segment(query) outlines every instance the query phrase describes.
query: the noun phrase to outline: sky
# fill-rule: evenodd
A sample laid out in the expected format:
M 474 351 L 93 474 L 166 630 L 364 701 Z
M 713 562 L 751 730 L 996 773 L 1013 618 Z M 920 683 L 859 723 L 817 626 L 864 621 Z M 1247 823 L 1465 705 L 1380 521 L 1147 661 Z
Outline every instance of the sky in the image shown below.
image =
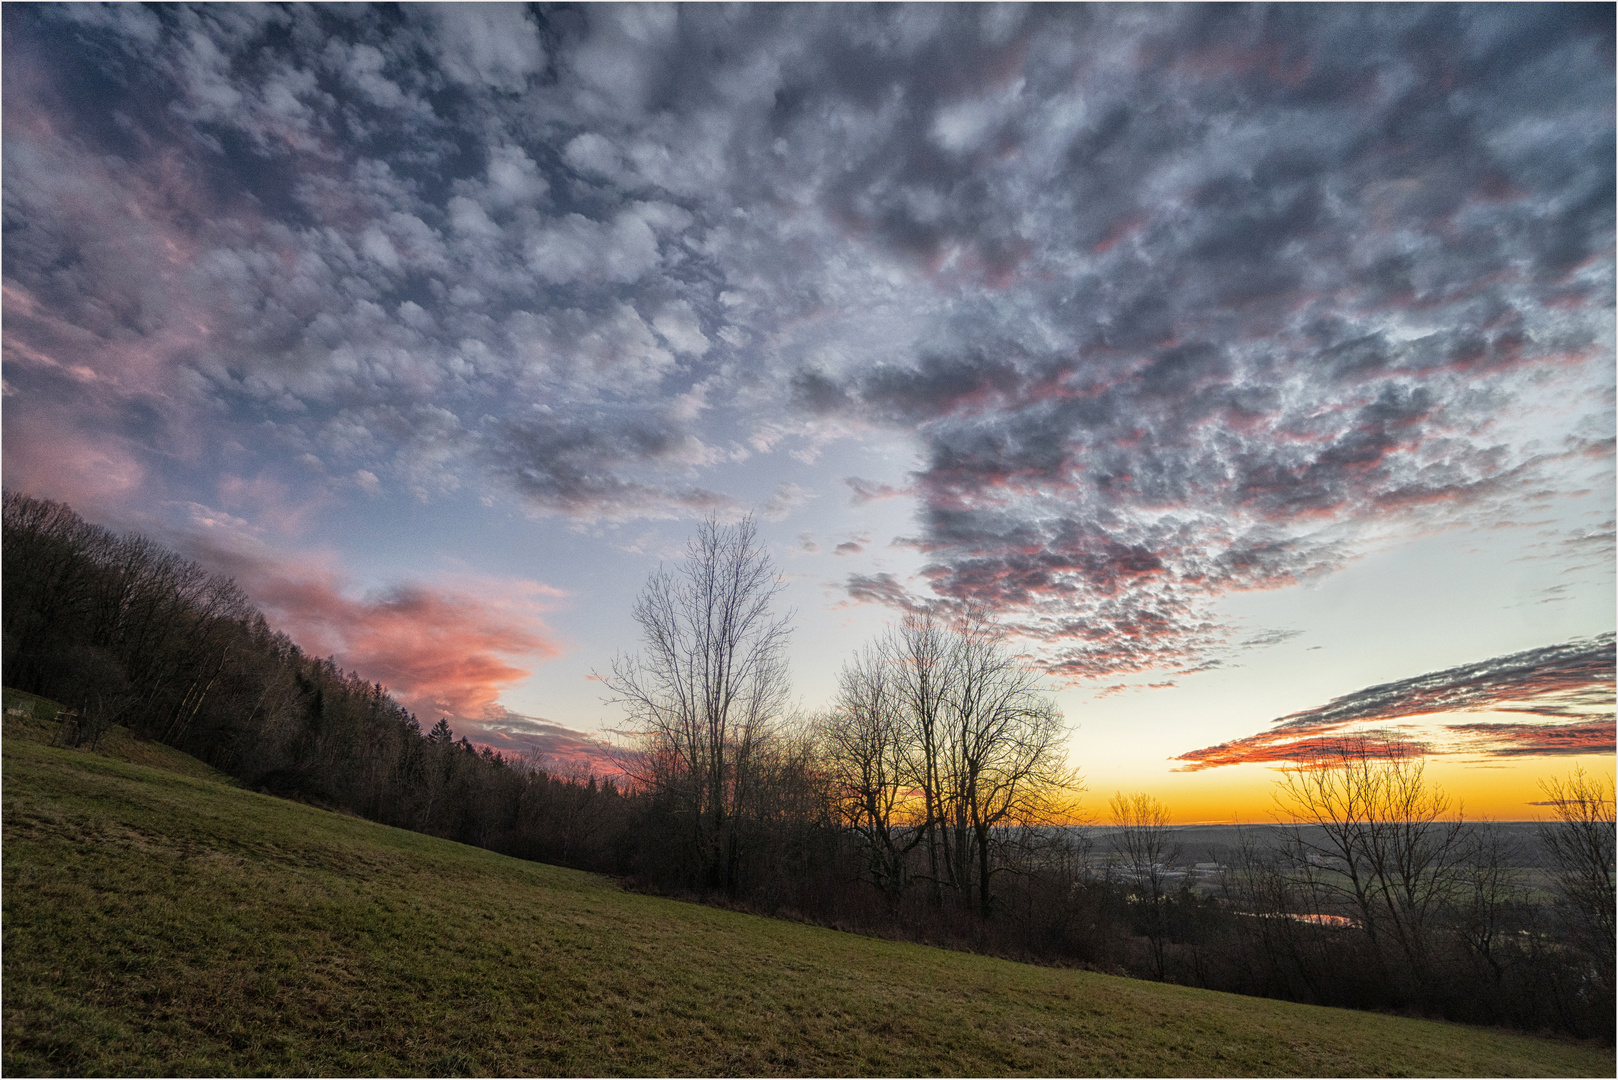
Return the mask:
M 1540 781 L 1579 768 L 1610 775 L 1614 759 L 1614 15 L 1612 5 L 954 6 L 7 6 L 3 7 L 3 469 L 6 488 L 67 502 L 93 522 L 148 534 L 236 581 L 305 649 L 383 683 L 428 726 L 442 715 L 469 740 L 587 770 L 624 724 L 593 675 L 638 646 L 630 606 L 657 564 L 679 558 L 699 519 L 753 516 L 785 583 L 796 707 L 805 717 L 831 706 L 842 662 L 910 609 L 984 604 L 1057 696 L 1093 814 L 1115 790 L 1154 792 L 1180 821 L 1270 821 L 1278 772 L 1345 738 L 1402 739 L 1426 749 L 1430 776 L 1473 816 L 1520 819 L 1545 813 Z

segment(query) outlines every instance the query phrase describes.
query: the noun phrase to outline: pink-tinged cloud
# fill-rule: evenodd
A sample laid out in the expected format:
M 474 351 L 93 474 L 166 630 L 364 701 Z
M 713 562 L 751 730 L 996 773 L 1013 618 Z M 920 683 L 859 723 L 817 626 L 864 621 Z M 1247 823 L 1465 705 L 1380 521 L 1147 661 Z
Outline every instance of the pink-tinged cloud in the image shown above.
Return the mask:
M 534 665 L 561 654 L 562 649 L 545 624 L 542 613 L 561 593 L 550 586 L 532 580 L 459 574 L 437 583 L 412 582 L 356 599 L 345 585 L 335 559 L 325 551 L 306 551 L 292 555 L 267 548 L 247 522 L 223 512 L 193 504 L 190 529 L 173 535 L 175 545 L 205 564 L 236 579 L 262 609 L 271 623 L 313 656 L 331 656 L 369 681 L 380 682 L 426 723 L 444 714 L 456 722 L 506 714 L 497 703 L 502 691 L 528 678 Z
M 1271 730 L 1179 755 L 1183 772 L 1241 763 L 1306 763 L 1348 739 L 1401 737 L 1386 726 L 1389 722 L 1448 713 L 1510 712 L 1554 718 L 1562 723 L 1464 723 L 1443 725 L 1451 740 L 1443 744 L 1422 744 L 1425 752 L 1507 757 L 1608 752 L 1614 747 L 1615 635 L 1611 633 L 1518 653 L 1372 687 L 1335 699 L 1326 705 L 1277 718 Z M 1385 725 L 1368 732 L 1364 724 Z
M 381 682 L 417 714 L 476 718 L 495 705 L 502 691 L 530 677 L 529 663 L 557 656 L 561 650 L 534 615 L 522 616 L 509 605 L 487 597 L 417 585 L 404 585 L 359 601 L 346 595 L 327 577 L 274 577 L 250 584 L 250 593 L 293 639 L 317 654 L 329 653 L 368 679 Z
M 105 518 L 110 507 L 121 507 L 138 497 L 147 483 L 147 473 L 135 453 L 120 439 L 78 431 L 70 419 L 57 410 L 48 409 L 33 413 L 17 409 L 7 419 L 3 474 L 5 487 L 68 503 L 90 519 Z
M 1139 232 L 1149 219 L 1145 213 L 1136 212 L 1126 216 L 1112 225 L 1101 239 L 1092 246 L 1092 253 L 1098 255 L 1105 254 L 1123 240 Z
M 1189 763 L 1175 771 L 1191 772 L 1226 765 L 1259 763 L 1309 766 L 1317 762 L 1334 760 L 1347 750 L 1374 755 L 1384 752 L 1391 754 L 1413 750 L 1430 754 L 1435 748 L 1430 744 L 1387 729 L 1376 730 L 1352 729 L 1345 724 L 1325 732 L 1304 736 L 1271 732 L 1220 744 L 1174 758 Z
M 285 481 L 265 470 L 250 478 L 228 473 L 221 475 L 218 482 L 219 496 L 227 510 L 247 516 L 259 526 L 289 537 L 305 534 L 317 513 L 330 507 L 335 501 L 334 492 L 323 484 L 297 491 Z
M 1213 80 L 1232 76 L 1242 78 L 1258 75 L 1290 87 L 1301 86 L 1307 79 L 1311 69 L 1310 57 L 1297 44 L 1280 41 L 1269 41 L 1247 47 L 1229 44 L 1208 45 L 1188 50 L 1173 66 L 1173 72 L 1199 79 Z M 1150 54 L 1143 50 L 1143 59 Z
M 589 734 L 537 717 L 524 716 L 498 707 L 488 709 L 481 720 L 456 720 L 451 726 L 476 746 L 488 748 L 509 759 L 517 759 L 551 773 L 569 776 L 626 777 L 632 773 L 640 754 L 627 748 L 612 746 Z
M 913 488 L 899 488 L 886 484 L 857 477 L 847 477 L 844 481 L 851 490 L 851 505 L 859 506 L 874 501 L 883 500 L 913 494 Z
M 319 8 L 15 4 L 6 9 L 4 258 L 8 419 L 60 409 L 73 420 L 7 427 L 6 452 L 38 477 L 70 433 L 113 432 L 148 475 L 128 503 L 207 499 L 265 526 L 273 493 L 228 487 L 277 459 L 307 461 L 314 485 L 349 475 L 428 499 L 451 489 L 586 520 L 673 518 L 738 508 L 723 448 L 740 427 L 830 442 L 874 425 L 913 440 L 923 459 L 908 485 L 932 597 L 983 602 L 1035 642 L 1055 673 L 1082 678 L 1214 664 L 1236 631 L 1215 621 L 1230 591 L 1283 588 L 1406 534 L 1536 514 L 1543 496 L 1610 488 L 1606 463 L 1556 458 L 1544 417 L 1591 453 L 1611 420 L 1612 10 L 1598 5 L 1535 5 L 1294 8 L 1285 20 L 1193 7 L 931 9 L 922 26 L 896 7 L 761 8 L 743 24 L 691 7 L 713 49 L 694 54 L 685 34 L 620 37 L 611 5 L 587 9 L 602 30 L 537 40 L 517 15 L 528 61 L 479 81 L 459 47 L 487 29 L 456 30 L 431 8 L 355 8 L 335 23 Z M 632 78 L 603 97 L 592 81 L 607 42 L 626 68 L 687 89 L 648 113 Z M 601 109 L 588 139 L 559 128 L 517 146 L 503 136 L 587 98 Z M 728 101 L 763 57 L 776 89 L 771 123 Z M 553 202 L 589 176 L 588 219 Z M 107 471 L 96 459 L 63 455 L 62 471 Z M 1467 62 L 1432 62 L 1461 39 Z M 386 621 L 386 597 L 356 620 Z M 71 490 L 23 485 L 86 506 Z

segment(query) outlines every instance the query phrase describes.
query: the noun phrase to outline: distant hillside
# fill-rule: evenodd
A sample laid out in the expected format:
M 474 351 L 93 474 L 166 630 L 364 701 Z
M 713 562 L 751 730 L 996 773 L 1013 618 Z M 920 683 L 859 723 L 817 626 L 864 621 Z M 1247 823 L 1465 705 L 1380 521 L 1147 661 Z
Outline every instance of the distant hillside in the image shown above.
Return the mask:
M 1165 844 L 1179 852 L 1183 862 L 1189 864 L 1210 861 L 1227 864 L 1238 861 L 1245 844 L 1274 849 L 1284 845 L 1285 837 L 1300 831 L 1313 841 L 1323 835 L 1318 826 L 1301 826 L 1295 823 L 1265 821 L 1239 824 L 1176 825 L 1166 830 Z M 1465 823 L 1463 831 L 1471 833 L 1487 829 L 1512 842 L 1517 865 L 1540 868 L 1552 865 L 1542 848 L 1543 822 L 1533 821 L 1508 822 L 1481 820 Z M 1087 837 L 1098 847 L 1106 847 L 1117 828 L 1109 825 L 1070 826 L 1070 834 Z
M 136 760 L 151 747 L 109 736 L 94 752 L 46 746 L 52 724 L 9 714 L 4 731 L 4 1071 L 9 1075 L 172 1074 L 464 1074 L 1613 1075 L 1613 1051 L 1468 1027 L 1235 996 L 894 943 L 624 892 L 602 877 L 524 861 L 247 791 L 165 747 L 162 760 Z

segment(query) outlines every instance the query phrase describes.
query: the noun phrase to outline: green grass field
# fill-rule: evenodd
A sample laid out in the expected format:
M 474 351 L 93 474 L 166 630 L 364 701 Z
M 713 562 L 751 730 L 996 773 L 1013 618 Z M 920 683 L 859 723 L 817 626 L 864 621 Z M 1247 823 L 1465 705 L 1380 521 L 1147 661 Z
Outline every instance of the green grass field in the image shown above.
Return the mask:
M 7 715 L 4 733 L 3 1065 L 6 1075 L 343 1074 L 1614 1075 L 1613 1051 L 1466 1027 L 1275 1002 L 1010 962 L 874 939 L 624 892 L 601 877 L 517 860 L 244 791 L 185 756 L 114 733 L 95 753 L 46 746 L 55 724 Z

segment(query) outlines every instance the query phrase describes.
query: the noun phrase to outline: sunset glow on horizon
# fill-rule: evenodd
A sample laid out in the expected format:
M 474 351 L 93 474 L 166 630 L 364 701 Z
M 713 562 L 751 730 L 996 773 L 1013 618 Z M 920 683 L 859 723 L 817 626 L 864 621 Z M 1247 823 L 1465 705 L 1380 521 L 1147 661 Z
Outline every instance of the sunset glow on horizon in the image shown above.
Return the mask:
M 441 716 L 469 740 L 575 772 L 612 772 L 622 721 L 594 676 L 639 645 L 630 607 L 653 569 L 680 556 L 699 519 L 753 516 L 785 583 L 799 716 L 831 708 L 843 661 L 909 610 L 972 603 L 988 609 L 1057 695 L 1094 821 L 1115 791 L 1155 793 L 1181 823 L 1273 820 L 1276 775 L 1347 738 L 1394 739 L 1426 751 L 1428 774 L 1471 819 L 1528 820 L 1545 814 L 1542 779 L 1615 768 L 1615 21 L 1611 5 L 1148 6 L 178 6 L 10 4 L 4 22 L 4 482 L 118 530 L 137 530 L 235 580 L 300 647 L 386 685 L 428 727 Z

